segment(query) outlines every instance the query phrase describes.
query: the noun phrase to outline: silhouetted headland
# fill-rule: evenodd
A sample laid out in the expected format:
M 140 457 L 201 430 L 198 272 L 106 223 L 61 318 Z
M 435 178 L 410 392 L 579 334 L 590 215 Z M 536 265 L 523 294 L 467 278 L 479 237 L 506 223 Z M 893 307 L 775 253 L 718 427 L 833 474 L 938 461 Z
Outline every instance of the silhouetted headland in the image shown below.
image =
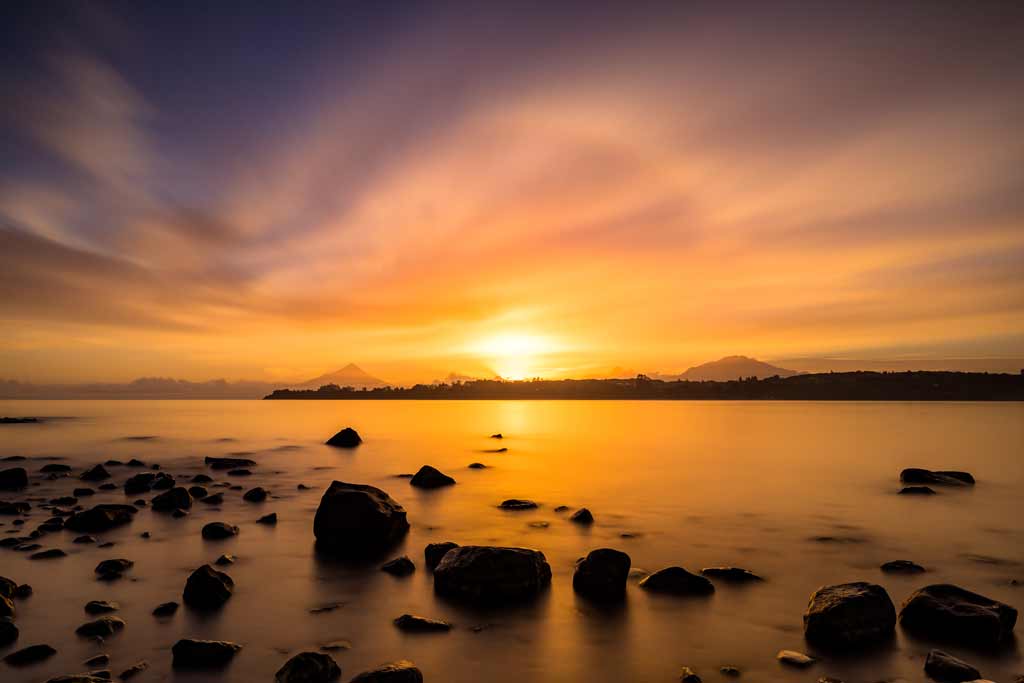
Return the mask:
M 366 389 L 325 384 L 316 390 L 278 389 L 264 398 L 271 400 L 297 399 L 352 400 L 476 400 L 552 399 L 603 400 L 842 400 L 889 401 L 1024 401 L 1024 374 L 919 371 L 915 372 L 850 372 L 794 375 L 790 377 L 740 378 L 730 381 L 662 381 L 642 375 L 629 379 L 541 380 L 510 381 L 488 380 Z

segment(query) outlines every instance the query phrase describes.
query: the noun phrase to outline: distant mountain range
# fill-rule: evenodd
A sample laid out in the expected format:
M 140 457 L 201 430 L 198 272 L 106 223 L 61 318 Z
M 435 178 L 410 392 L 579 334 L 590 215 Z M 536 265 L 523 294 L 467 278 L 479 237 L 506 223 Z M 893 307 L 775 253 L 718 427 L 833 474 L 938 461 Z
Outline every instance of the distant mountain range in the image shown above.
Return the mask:
M 672 378 L 691 381 L 726 381 L 735 380 L 742 377 L 753 377 L 764 378 L 773 376 L 788 377 L 800 374 L 796 371 L 775 366 L 746 356 L 733 355 L 692 367 Z
M 340 387 L 350 386 L 358 389 L 384 387 L 391 384 L 371 375 L 355 364 L 350 363 L 341 369 L 328 373 L 319 376 L 301 383 L 289 386 L 305 389 L 307 388 L 316 389 L 323 385 L 334 384 Z

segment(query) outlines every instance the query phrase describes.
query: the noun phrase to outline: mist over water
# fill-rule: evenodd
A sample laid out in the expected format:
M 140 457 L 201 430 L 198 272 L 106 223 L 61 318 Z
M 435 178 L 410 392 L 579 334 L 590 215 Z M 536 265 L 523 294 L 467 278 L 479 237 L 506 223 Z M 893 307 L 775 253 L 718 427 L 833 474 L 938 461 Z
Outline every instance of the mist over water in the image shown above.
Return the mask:
M 80 469 L 105 460 L 139 458 L 185 480 L 197 473 L 272 492 L 264 504 L 242 502 L 242 491 L 225 491 L 220 509 L 197 503 L 183 520 L 142 508 L 131 525 L 100 535 L 112 548 L 72 545 L 72 531 L 46 535 L 38 543 L 66 550 L 67 558 L 32 562 L 23 554 L 0 549 L 0 574 L 34 587 L 32 598 L 17 602 L 20 639 L 0 655 L 34 643 L 50 643 L 59 653 L 40 665 L 16 670 L 0 664 L 0 681 L 16 683 L 83 671 L 85 658 L 107 651 L 115 674 L 143 658 L 151 663 L 137 681 L 266 681 L 292 654 L 344 639 L 352 648 L 333 651 L 345 679 L 390 660 L 411 659 L 430 681 L 673 681 L 684 664 L 714 682 L 722 665 L 739 666 L 746 681 L 809 681 L 828 674 L 847 681 L 921 680 L 923 657 L 934 644 L 912 639 L 898 627 L 896 640 L 865 655 L 830 657 L 803 671 L 784 668 L 774 660 L 780 648 L 816 653 L 803 640 L 801 616 L 811 593 L 820 585 L 860 580 L 883 584 L 897 606 L 914 590 L 928 584 L 950 582 L 1016 606 L 1024 606 L 1024 560 L 1020 499 L 1024 476 L 1024 404 L 771 402 L 406 401 L 0 401 L 0 414 L 59 418 L 32 425 L 0 425 L 0 456 L 23 455 L 34 486 L 1 499 L 68 496 L 78 479 L 41 480 L 37 470 L 51 457 Z M 396 578 L 377 570 L 380 563 L 352 567 L 315 554 L 311 524 L 321 495 L 333 479 L 379 486 L 406 507 L 412 528 L 402 543 L 381 560 L 407 553 L 418 566 L 412 577 Z M 425 544 L 448 540 L 464 544 L 527 546 L 544 551 L 554 573 L 550 589 L 528 604 L 478 611 L 436 596 L 422 558 Z M 574 560 L 600 546 L 627 551 L 635 569 L 740 565 L 767 579 L 745 587 L 716 582 L 716 593 L 705 599 L 646 594 L 631 580 L 622 606 L 599 607 L 572 593 Z M 188 573 L 226 552 L 239 558 L 225 570 L 235 580 L 235 594 L 212 616 L 181 607 L 170 620 L 151 616 L 155 605 L 180 598 Z M 169 647 L 182 637 L 232 640 L 244 647 L 223 672 L 172 671 Z M 929 497 L 897 496 L 903 467 L 969 470 L 978 485 Z M 101 645 L 74 635 L 87 600 L 116 600 L 127 627 Z M 1024 670 L 1017 644 L 997 653 L 941 646 L 976 665 L 987 679 L 1009 681 Z M 391 623 L 406 611 L 455 623 L 449 634 L 406 634 Z M 427 463 L 456 478 L 455 487 L 423 492 L 395 475 L 414 472 Z M 234 453 L 258 461 L 250 477 L 231 477 L 204 467 L 203 457 Z M 124 581 L 97 582 L 93 569 L 100 560 L 121 557 L 135 560 Z M 358 429 L 365 443 L 352 451 L 329 448 L 322 442 L 345 425 Z M 203 541 L 199 530 L 211 520 L 238 524 L 242 533 L 226 541 Z M 877 566 L 895 559 L 911 559 L 930 570 L 918 576 L 884 575 Z M 555 506 L 589 507 L 597 521 L 589 528 L 572 524 Z M 541 504 L 538 510 L 506 513 L 495 506 L 506 498 L 529 498 Z M 84 505 L 135 500 L 119 488 L 80 501 Z M 35 502 L 26 532 L 50 515 Z M 257 525 L 255 519 L 273 511 L 280 517 L 276 528 Z M 138 470 L 109 467 L 118 485 Z M 0 537 L 16 527 L 1 517 Z

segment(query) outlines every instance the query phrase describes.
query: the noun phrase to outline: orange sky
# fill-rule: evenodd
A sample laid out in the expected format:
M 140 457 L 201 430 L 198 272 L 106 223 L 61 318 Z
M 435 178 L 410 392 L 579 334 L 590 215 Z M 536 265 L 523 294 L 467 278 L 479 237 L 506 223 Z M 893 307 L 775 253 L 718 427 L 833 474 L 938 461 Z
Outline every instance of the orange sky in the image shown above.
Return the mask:
M 307 58 L 293 80 L 240 72 L 265 90 L 235 94 L 215 67 L 201 84 L 155 83 L 154 69 L 139 70 L 123 50 L 146 50 L 143 18 L 105 17 L 87 24 L 118 27 L 71 41 L 54 39 L 45 25 L 6 101 L 17 103 L 5 126 L 10 155 L 0 174 L 0 378 L 39 381 L 125 380 L 139 376 L 289 380 L 311 377 L 353 361 L 392 382 L 430 381 L 449 374 L 561 377 L 603 375 L 615 367 L 647 372 L 672 372 L 734 352 L 766 359 L 836 356 L 859 358 L 995 358 L 1024 356 L 1024 102 L 1019 79 L 1021 44 L 1000 17 L 898 16 L 807 18 L 812 27 L 770 17 L 743 21 L 710 10 L 698 15 L 597 16 L 564 24 L 572 40 L 555 40 L 525 17 L 510 21 L 438 13 L 382 31 L 380 40 L 346 46 L 348 61 Z M 288 107 L 273 90 L 288 81 Z M 147 65 L 176 58 L 146 53 Z

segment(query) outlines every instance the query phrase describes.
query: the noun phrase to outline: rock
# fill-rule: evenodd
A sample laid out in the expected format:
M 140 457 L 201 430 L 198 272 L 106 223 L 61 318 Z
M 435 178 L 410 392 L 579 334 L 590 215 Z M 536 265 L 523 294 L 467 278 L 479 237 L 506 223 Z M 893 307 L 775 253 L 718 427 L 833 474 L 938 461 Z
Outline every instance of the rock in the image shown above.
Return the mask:
M 112 478 L 110 474 L 102 464 L 97 464 L 82 473 L 79 478 L 84 481 L 101 481 Z
M 84 607 L 85 612 L 92 615 L 112 612 L 117 611 L 120 607 L 119 603 L 114 602 L 93 600 L 88 602 Z
M 27 598 L 31 596 L 33 592 L 32 586 L 27 584 L 19 584 L 15 590 L 14 598 L 19 599 L 23 599 Z
M 587 508 L 580 508 L 569 517 L 570 521 L 580 524 L 587 525 L 591 524 L 595 521 L 592 514 Z
M 66 553 L 61 549 L 53 548 L 34 553 L 28 557 L 29 559 L 34 560 L 53 559 L 66 557 Z
M 777 660 L 782 663 L 801 668 L 805 668 L 817 661 L 812 657 L 800 652 L 792 650 L 780 650 L 777 655 Z
M 311 490 L 311 487 L 302 483 L 299 483 L 296 488 L 301 491 L 307 490 Z
M 154 608 L 152 612 L 153 615 L 159 617 L 171 616 L 177 611 L 179 604 L 174 601 L 163 603 Z
M 88 659 L 83 662 L 85 665 L 92 668 L 101 667 L 108 665 L 110 660 L 109 655 L 105 654 L 99 654 Z
M 210 483 L 214 482 L 213 478 L 205 474 L 201 473 L 193 476 L 191 482 L 198 485 Z
M 896 573 L 913 574 L 926 572 L 925 568 L 911 561 L 905 560 L 897 560 L 884 563 L 880 567 L 881 571 L 888 573 Z
M 98 489 L 103 490 L 114 490 L 118 488 L 116 484 L 111 482 L 98 485 Z
M 231 597 L 233 591 L 234 583 L 230 576 L 225 573 L 216 570 L 207 564 L 195 570 L 189 577 L 186 583 L 183 594 L 183 601 L 189 606 L 200 609 L 214 609 L 219 607 Z
M 969 664 L 943 651 L 933 649 L 928 654 L 925 661 L 924 670 L 929 677 L 943 683 L 960 683 L 966 681 L 974 681 L 981 678 L 980 672 Z
M 543 553 L 534 549 L 482 546 L 461 546 L 447 552 L 434 570 L 434 589 L 439 594 L 483 603 L 502 602 L 533 597 L 550 583 L 551 575 L 550 567 Z
M 219 556 L 215 562 L 216 565 L 221 566 L 225 566 L 233 564 L 237 559 L 234 555 L 228 554 L 223 554 Z
M 176 508 L 171 513 L 171 518 L 179 519 L 188 516 L 189 512 L 187 510 Z
M 95 495 L 95 490 L 91 488 L 85 487 L 77 487 L 73 489 L 73 496 L 78 497 L 86 497 L 90 496 Z
M 415 570 L 415 565 L 408 557 L 403 555 L 384 564 L 381 568 L 382 571 L 397 576 L 407 576 L 412 574 Z
M 84 623 L 76 629 L 76 634 L 85 637 L 96 637 L 105 638 L 114 634 L 124 628 L 125 624 L 124 620 L 119 617 L 109 616 L 104 616 L 90 622 Z
M 131 458 L 126 464 L 126 466 L 131 467 L 144 467 L 146 466 L 144 462 L 136 458 Z
M 335 552 L 359 555 L 382 550 L 393 544 L 405 535 L 409 528 L 405 509 L 385 492 L 372 486 L 334 481 L 322 497 L 314 519 L 314 533 L 319 547 Z
M 533 501 L 524 499 L 507 499 L 500 504 L 499 508 L 507 510 L 519 510 L 534 509 L 538 507 L 538 504 Z
M 970 473 L 959 471 L 932 471 L 920 468 L 907 468 L 900 473 L 900 482 L 907 484 L 925 484 L 955 486 L 969 486 L 975 484 L 975 479 Z
M 267 491 L 261 487 L 256 487 L 249 490 L 243 495 L 243 500 L 256 503 L 265 501 L 268 495 Z
M 503 439 L 503 434 L 501 433 L 496 433 L 491 435 L 490 434 L 490 438 L 497 439 Z
M 899 616 L 901 625 L 909 631 L 937 640 L 967 645 L 996 646 L 1011 639 L 1017 616 L 1017 610 L 1008 605 L 950 584 L 934 584 L 916 591 L 902 605 Z
M 764 580 L 762 577 L 754 573 L 749 570 L 737 567 L 709 567 L 701 570 L 702 575 L 728 582 L 735 583 L 759 582 Z
M 741 676 L 741 670 L 737 667 L 729 665 L 725 665 L 720 667 L 719 671 L 723 676 L 736 677 Z
M 39 473 L 65 473 L 70 472 L 72 468 L 69 465 L 60 463 L 47 463 L 39 469 Z
M 115 578 L 120 578 L 120 576 L 134 565 L 133 561 L 121 557 L 116 559 L 110 559 L 102 561 L 95 567 L 95 573 L 99 575 L 101 579 L 108 580 Z
M 204 498 L 209 494 L 206 488 L 202 486 L 197 485 L 193 485 L 188 488 L 188 492 L 193 499 L 200 499 Z
M 16 615 L 16 609 L 12 600 L 8 597 L 4 596 L 0 596 L 0 618 L 14 618 Z
M 154 497 L 151 502 L 152 510 L 159 511 L 187 510 L 191 508 L 192 504 L 192 497 L 184 487 L 175 487 Z
M 270 513 L 260 517 L 255 521 L 259 524 L 272 526 L 277 524 L 278 519 L 276 513 Z
M 875 642 L 891 637 L 894 633 L 896 621 L 896 610 L 889 596 L 882 586 L 865 582 L 855 582 L 819 588 L 811 597 L 807 610 L 803 616 L 805 637 L 808 642 L 827 647 L 851 647 Z
M 244 458 L 222 457 L 215 457 L 207 456 L 204 461 L 211 469 L 218 470 L 229 470 L 239 468 L 254 466 L 257 464 L 255 461 Z
M 149 665 L 147 661 L 140 661 L 121 672 L 119 676 L 122 680 L 126 680 L 148 669 Z
M 424 549 L 425 561 L 425 566 L 432 571 L 436 567 L 447 552 L 452 549 L 459 547 L 455 542 L 445 542 L 428 544 Z
M 468 465 L 468 468 L 473 469 L 485 469 L 487 466 L 484 464 L 479 462 L 475 462 Z
M 104 532 L 131 522 L 136 511 L 134 507 L 129 505 L 103 504 L 75 514 L 65 521 L 65 529 L 81 533 L 97 533 Z
M 28 480 L 27 471 L 21 467 L 7 469 L 0 471 L 0 490 L 8 490 L 10 491 L 23 489 L 28 486 Z
M 573 589 L 578 593 L 592 599 L 601 600 L 618 600 L 625 596 L 626 584 L 631 564 L 630 557 L 625 553 L 613 549 L 603 548 L 592 551 L 585 557 L 577 561 L 573 579 Z
M 241 646 L 232 642 L 186 639 L 180 639 L 172 648 L 172 662 L 174 667 L 185 668 L 214 668 L 226 665 L 241 648 Z
M 714 592 L 714 585 L 705 577 L 691 573 L 681 567 L 673 566 L 655 572 L 642 579 L 639 583 L 639 587 L 655 592 L 679 595 L 707 595 Z
M 24 666 L 36 663 L 44 660 L 58 653 L 55 649 L 48 645 L 44 644 L 35 644 L 11 653 L 3 657 L 6 664 L 13 666 Z
M 682 683 L 702 683 L 702 679 L 689 667 L 683 666 L 680 672 L 679 679 Z
M 927 486 L 908 486 L 902 488 L 898 493 L 901 495 L 934 495 L 937 493 L 933 489 Z
M 0 501 L 0 515 L 19 515 L 28 512 L 31 508 L 30 504 L 23 502 L 16 502 Z
M 212 522 L 205 525 L 202 529 L 201 534 L 204 539 L 209 540 L 220 540 L 234 536 L 239 533 L 239 527 L 222 522 Z
M 6 577 L 0 576 L 0 597 L 4 597 L 9 598 L 13 597 L 17 586 L 16 582 Z
M 327 440 L 326 445 L 344 448 L 353 448 L 361 444 L 362 440 L 358 433 L 350 427 L 346 427 Z
M 201 499 L 204 504 L 213 505 L 219 505 L 223 503 L 224 498 L 224 494 L 219 492 L 215 494 L 209 495 Z
M 370 671 L 364 672 L 351 679 L 350 683 L 423 683 L 423 677 L 421 671 L 411 662 L 403 660 L 391 663 Z
M 290 659 L 275 674 L 275 683 L 326 683 L 340 677 L 342 671 L 333 658 L 328 655 L 316 652 L 301 652 Z
M 449 631 L 452 627 L 450 623 L 445 621 L 433 619 L 411 614 L 404 614 L 394 620 L 395 626 L 404 631 L 417 632 L 426 632 Z
M 16 641 L 19 636 L 19 630 L 12 620 L 10 616 L 0 616 L 0 647 L 4 647 Z
M 251 476 L 252 474 L 251 470 L 244 468 L 238 468 L 227 471 L 228 476 Z M 243 488 L 240 485 L 238 488 L 239 489 Z M 233 486 L 232 489 L 236 489 Z
M 429 465 L 423 465 L 410 480 L 410 485 L 420 488 L 430 489 L 453 485 L 456 483 L 454 478 L 444 474 L 435 468 Z

